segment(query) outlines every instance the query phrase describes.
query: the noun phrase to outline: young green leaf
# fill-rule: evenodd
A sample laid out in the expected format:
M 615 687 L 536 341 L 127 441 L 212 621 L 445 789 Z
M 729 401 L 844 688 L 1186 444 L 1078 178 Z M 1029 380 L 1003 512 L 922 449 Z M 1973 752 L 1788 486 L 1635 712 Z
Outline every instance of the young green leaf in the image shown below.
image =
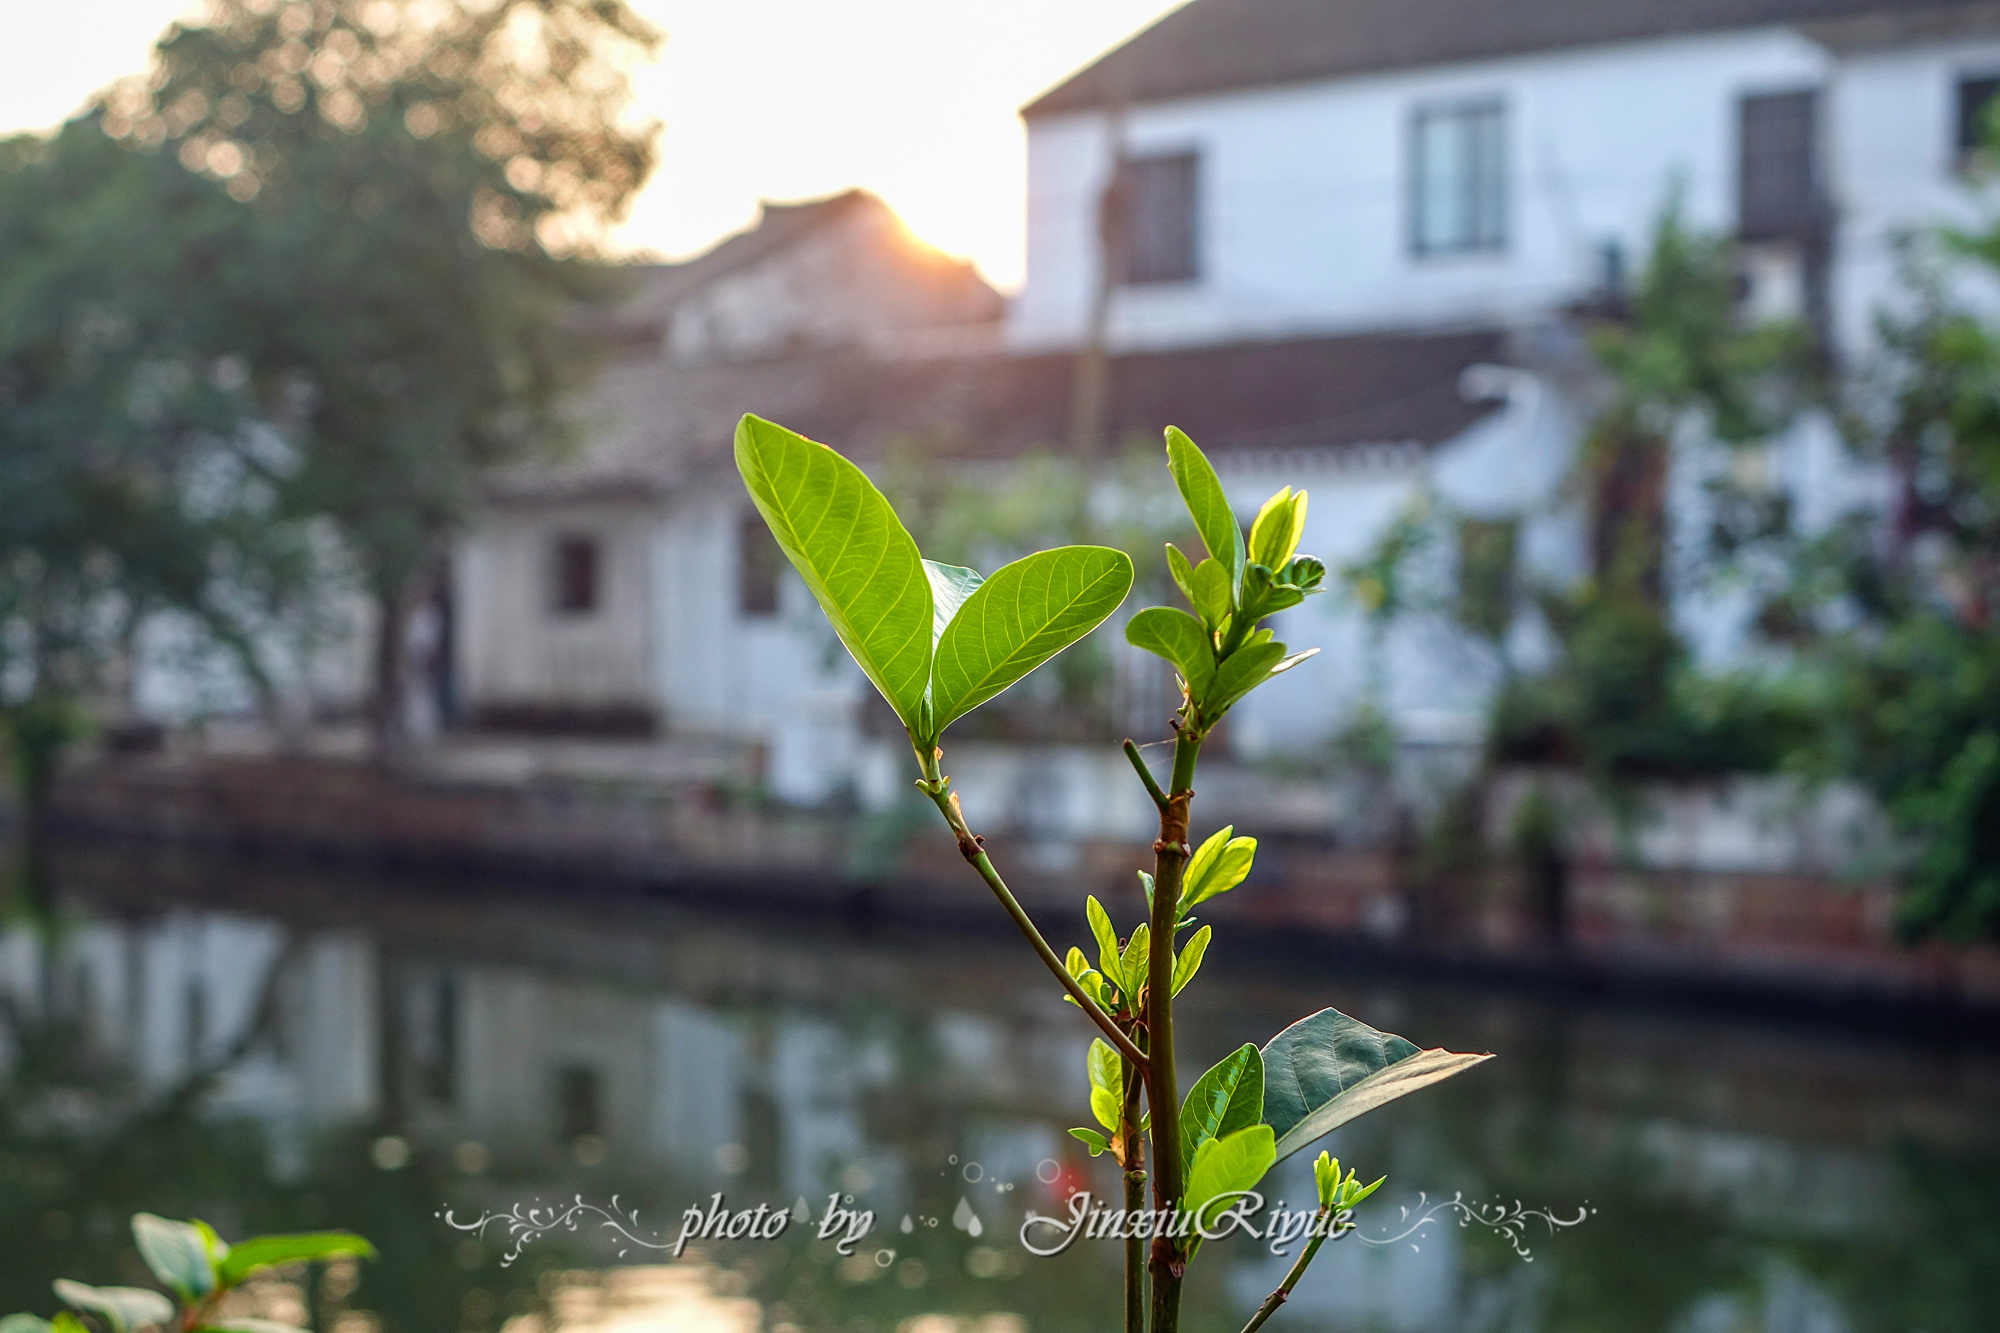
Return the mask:
M 1261 1122 L 1264 1094 L 1264 1071 L 1261 1053 L 1254 1044 L 1246 1044 L 1205 1072 L 1189 1090 L 1182 1109 L 1181 1124 L 1183 1161 L 1191 1163 L 1202 1140 L 1222 1138 Z
M 55 1295 L 70 1306 L 102 1315 L 115 1333 L 122 1333 L 149 1326 L 164 1326 L 174 1319 L 175 1306 L 166 1296 L 151 1290 L 127 1287 L 97 1287 L 66 1279 L 56 1279 L 52 1286 Z
M 923 730 L 923 709 L 932 665 L 933 589 L 915 544 L 882 494 L 857 467 L 831 449 L 748 414 L 737 427 L 734 458 L 753 501 L 853 657 L 914 735 Z
M 233 1286 L 257 1268 L 337 1255 L 351 1255 L 373 1259 L 377 1252 L 368 1240 L 358 1235 L 344 1232 L 321 1232 L 271 1235 L 249 1238 L 230 1247 L 218 1266 L 223 1286 Z
M 1257 1124 L 1220 1138 L 1203 1140 L 1195 1150 L 1188 1172 L 1183 1206 L 1195 1216 L 1197 1228 L 1215 1221 L 1207 1212 L 1213 1206 L 1218 1214 L 1234 1197 L 1255 1188 L 1276 1160 L 1273 1136 L 1269 1125 Z
M 1249 643 L 1232 654 L 1218 668 L 1210 688 L 1200 695 L 1200 705 L 1204 719 L 1210 722 L 1219 720 L 1229 708 L 1272 675 L 1274 668 L 1285 658 L 1285 645 L 1271 641 Z
M 932 641 L 934 646 L 963 603 L 984 581 L 984 576 L 970 568 L 947 565 L 925 559 L 922 564 L 931 587 L 933 608 Z
M 1307 510 L 1307 495 L 1303 490 L 1294 494 L 1288 485 L 1267 501 L 1254 520 L 1249 540 L 1248 559 L 1273 571 L 1281 570 L 1292 558 L 1302 536 Z
M 1166 449 L 1171 473 L 1210 555 L 1221 563 L 1233 586 L 1244 566 L 1246 550 L 1243 535 L 1217 475 L 1200 449 L 1177 427 L 1166 428 Z
M 1218 630 L 1233 611 L 1232 589 L 1230 576 L 1219 562 L 1211 558 L 1203 560 L 1192 572 L 1193 594 L 1191 601 L 1211 632 Z
M 1131 586 L 1134 566 L 1123 552 L 1097 546 L 1070 546 L 1036 553 L 1001 568 L 968 595 L 938 640 L 932 672 L 932 698 L 935 712 L 934 735 L 958 717 L 995 696 L 1096 627 L 1122 603 Z
M 1193 979 L 1200 967 L 1212 934 L 1211 927 L 1204 925 L 1190 938 L 1177 957 L 1172 975 L 1171 992 L 1176 995 Z
M 1119 1128 L 1125 1091 L 1122 1059 L 1117 1050 L 1101 1039 L 1094 1039 L 1088 1055 L 1087 1067 L 1091 1088 L 1091 1106 L 1093 1115 L 1104 1128 L 1115 1134 Z
M 1192 566 L 1185 555 L 1172 543 L 1166 543 L 1165 547 L 1169 571 L 1176 585 L 1192 606 L 1199 607 L 1195 589 Z
M 192 1224 L 141 1212 L 131 1218 L 131 1228 L 138 1253 L 158 1280 L 188 1303 L 212 1292 L 216 1285 L 216 1270 L 210 1247 L 202 1229 Z
M 1364 1113 L 1490 1059 L 1491 1055 L 1455 1053 L 1437 1049 L 1421 1050 L 1405 1039 L 1379 1030 L 1330 1008 L 1298 1021 L 1273 1038 L 1263 1050 L 1267 1089 L 1262 1119 L 1277 1134 L 1280 1159 Z
M 1096 1130 L 1082 1127 L 1070 1128 L 1068 1133 L 1086 1145 L 1092 1157 L 1096 1157 L 1109 1150 L 1110 1144 L 1107 1138 Z M 4 1328 L 0 1328 L 0 1333 L 5 1333 Z
M 1180 911 L 1184 914 L 1202 902 L 1228 891 L 1242 883 L 1252 868 L 1258 840 L 1250 837 L 1232 838 L 1233 826 L 1224 826 L 1197 848 L 1184 874 Z
M 1086 901 L 1086 914 L 1088 923 L 1099 949 L 1099 968 L 1107 978 L 1116 979 L 1122 976 L 1122 955 L 1118 945 L 1117 935 L 1106 911 L 1094 896 L 1090 894 Z
M 1192 697 L 1199 699 L 1206 693 L 1215 675 L 1214 650 L 1208 632 L 1200 621 L 1176 608 L 1152 607 L 1137 612 L 1126 624 L 1126 638 L 1129 643 L 1166 659 L 1178 669 Z
M 1126 994 L 1137 995 L 1146 981 L 1148 973 L 1150 946 L 1150 926 L 1142 922 L 1134 928 L 1121 957 L 1120 983 Z

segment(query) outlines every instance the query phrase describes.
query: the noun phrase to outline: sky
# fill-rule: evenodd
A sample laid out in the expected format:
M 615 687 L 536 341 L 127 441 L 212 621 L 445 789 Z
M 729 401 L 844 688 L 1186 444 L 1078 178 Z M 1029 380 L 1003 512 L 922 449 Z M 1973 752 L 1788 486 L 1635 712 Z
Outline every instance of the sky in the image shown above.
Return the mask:
M 661 57 L 635 79 L 640 110 L 663 122 L 658 167 L 616 237 L 623 249 L 671 258 L 692 254 L 754 220 L 759 199 L 799 200 L 860 186 L 885 197 L 917 235 L 950 253 L 971 258 L 997 286 L 1016 287 L 1023 267 L 1025 147 L 1018 107 L 1167 11 L 1176 0 L 635 0 L 633 6 L 667 33 Z M 96 88 L 144 67 L 152 40 L 190 6 L 187 0 L 0 0 L 8 15 L 9 40 L 0 46 L 0 134 L 49 129 L 82 107 Z

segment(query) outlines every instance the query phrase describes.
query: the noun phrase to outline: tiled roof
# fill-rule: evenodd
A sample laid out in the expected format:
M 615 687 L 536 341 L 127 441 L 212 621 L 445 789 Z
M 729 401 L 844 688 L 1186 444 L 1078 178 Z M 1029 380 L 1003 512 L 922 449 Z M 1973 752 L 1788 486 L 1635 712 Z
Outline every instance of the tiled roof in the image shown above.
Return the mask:
M 833 349 L 760 362 L 684 366 L 656 357 L 614 365 L 580 410 L 580 434 L 588 445 L 569 463 L 516 471 L 498 485 L 500 495 L 659 493 L 708 477 L 727 467 L 735 422 L 746 411 L 773 419 L 865 462 L 901 442 L 962 459 L 1006 459 L 1040 448 L 1060 449 L 1067 431 L 1076 358 L 1070 353 L 886 360 L 855 349 Z M 1467 366 L 1504 358 L 1502 336 L 1493 331 L 1345 335 L 1130 353 L 1112 357 L 1107 422 L 1111 440 L 1157 442 L 1165 425 L 1179 425 L 1211 452 L 1340 448 L 1379 444 L 1433 446 L 1451 439 L 1493 408 L 1462 396 L 1458 379 Z
M 1647 38 L 1778 25 L 1802 26 L 1867 17 L 1891 21 L 1881 28 L 1885 41 L 1904 20 L 1983 11 L 1988 31 L 2000 31 L 1988 0 L 1192 0 L 1027 105 L 1022 113 L 1030 117 L 1105 106 L 1118 101 L 1141 102 L 1399 68 L 1409 68 Z

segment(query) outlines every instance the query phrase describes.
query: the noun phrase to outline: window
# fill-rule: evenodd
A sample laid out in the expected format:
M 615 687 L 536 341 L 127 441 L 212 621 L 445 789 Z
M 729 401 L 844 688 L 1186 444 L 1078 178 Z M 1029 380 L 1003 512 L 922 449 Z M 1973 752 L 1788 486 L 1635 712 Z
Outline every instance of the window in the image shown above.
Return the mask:
M 600 554 L 598 542 L 589 536 L 568 535 L 558 538 L 553 547 L 551 577 L 551 604 L 556 613 L 566 615 L 586 614 L 596 610 L 599 604 Z
M 1996 96 L 2000 96 L 2000 74 L 1961 78 L 1957 87 L 1955 138 L 1956 160 L 1961 167 L 1969 164 L 1974 155 L 1986 147 L 1986 125 Z
M 743 511 L 738 524 L 737 588 L 740 613 L 746 616 L 767 616 L 779 611 L 779 581 L 782 553 L 759 512 L 753 508 Z
M 1743 96 L 1739 108 L 1739 229 L 1744 240 L 1798 239 L 1815 231 L 1823 220 L 1816 157 L 1817 92 L 1810 90 Z
M 1198 157 L 1194 153 L 1128 158 L 1124 166 L 1123 281 L 1129 285 L 1188 282 L 1198 278 Z
M 1414 116 L 1412 138 L 1412 248 L 1417 255 L 1494 252 L 1504 249 L 1506 204 L 1504 107 L 1495 99 L 1420 108 Z

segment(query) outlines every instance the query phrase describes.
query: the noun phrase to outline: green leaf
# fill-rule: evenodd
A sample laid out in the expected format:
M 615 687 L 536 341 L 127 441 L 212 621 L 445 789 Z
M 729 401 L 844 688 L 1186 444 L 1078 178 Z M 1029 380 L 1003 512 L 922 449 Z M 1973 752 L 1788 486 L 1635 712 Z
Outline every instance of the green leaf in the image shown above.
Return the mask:
M 1183 1206 L 1195 1216 L 1197 1227 L 1213 1220 L 1203 1215 L 1212 1205 L 1226 1206 L 1231 1197 L 1255 1188 L 1276 1160 L 1272 1131 L 1268 1125 L 1257 1124 L 1220 1138 L 1205 1140 L 1196 1149 L 1189 1168 Z
M 0 1333 L 51 1333 L 52 1326 L 49 1321 L 29 1313 L 15 1313 L 0 1319 Z
M 1196 593 L 1192 567 L 1186 556 L 1172 543 L 1166 543 L 1165 548 L 1170 575 L 1184 596 L 1198 611 L 1200 605 Z
M 1068 1133 L 1085 1144 L 1093 1158 L 1109 1150 L 1110 1146 L 1109 1140 L 1102 1134 L 1089 1128 L 1078 1127 L 1069 1129 Z M 0 1326 L 0 1333 L 7 1333 L 4 1326 Z
M 52 1286 L 55 1295 L 71 1307 L 102 1314 L 116 1333 L 148 1326 L 164 1326 L 175 1318 L 175 1306 L 166 1296 L 151 1290 L 127 1287 L 97 1287 L 66 1279 L 56 1279 Z
M 1177 427 L 1166 428 L 1166 448 L 1170 471 L 1210 555 L 1220 562 L 1233 587 L 1245 565 L 1246 549 L 1242 533 L 1217 475 L 1200 449 Z
M 1136 996 L 1146 981 L 1148 973 L 1150 948 L 1150 927 L 1143 923 L 1134 928 L 1121 958 L 1121 985 L 1126 994 Z
M 1206 559 L 1194 569 L 1192 576 L 1194 591 L 1193 604 L 1210 630 L 1218 630 L 1233 610 L 1231 579 L 1220 563 L 1212 559 Z
M 48 1325 L 52 1333 L 93 1333 L 93 1330 L 72 1312 L 65 1310 L 57 1313 Z
M 1490 1059 L 1489 1054 L 1464 1054 L 1435 1049 L 1421 1050 L 1402 1037 L 1379 1031 L 1330 1007 L 1297 1022 L 1273 1038 L 1264 1048 L 1265 1082 L 1264 1122 L 1277 1134 L 1280 1160 L 1368 1111 Z
M 854 658 L 915 737 L 924 732 L 923 711 L 932 658 L 933 590 L 916 546 L 887 501 L 862 471 L 830 448 L 747 414 L 736 429 L 735 460 L 753 501 Z
M 969 594 L 938 640 L 931 684 L 935 715 L 933 738 L 955 719 L 993 697 L 1095 628 L 1121 604 L 1131 587 L 1134 566 L 1124 552 L 1098 546 L 1070 546 L 1036 553 L 1001 568 Z
M 338 1255 L 353 1255 L 372 1259 L 377 1255 L 374 1247 L 363 1237 L 346 1231 L 271 1235 L 250 1238 L 231 1246 L 219 1265 L 219 1274 L 224 1285 L 234 1285 L 250 1272 L 258 1268 Z
M 1249 643 L 1232 654 L 1218 669 L 1210 687 L 1198 697 L 1203 719 L 1215 722 L 1235 703 L 1271 676 L 1274 669 L 1285 656 L 1285 644 L 1270 641 Z
M 1106 911 L 1094 896 L 1090 894 L 1086 901 L 1086 914 L 1089 925 L 1099 949 L 1099 968 L 1107 978 L 1116 979 L 1122 975 L 1122 955 L 1118 945 L 1117 935 Z
M 215 1257 L 203 1228 L 191 1223 L 173 1220 L 142 1212 L 132 1216 L 131 1226 L 137 1251 L 157 1279 L 187 1302 L 198 1300 L 216 1287 Z
M 1101 1039 L 1094 1039 L 1089 1052 L 1087 1065 L 1091 1089 L 1090 1097 L 1092 1113 L 1099 1123 L 1114 1134 L 1118 1132 L 1125 1093 L 1123 1059 L 1115 1049 Z
M 1272 496 L 1260 510 L 1253 523 L 1249 540 L 1248 559 L 1273 571 L 1280 570 L 1292 559 L 1302 535 L 1307 512 L 1307 496 L 1303 490 L 1294 494 L 1289 486 Z
M 1177 957 L 1172 973 L 1171 990 L 1176 996 L 1193 978 L 1199 969 L 1212 935 L 1211 927 L 1204 925 L 1190 938 Z
M 1262 1055 L 1254 1044 L 1246 1044 L 1205 1072 L 1188 1091 L 1182 1110 L 1181 1126 L 1183 1163 L 1192 1163 L 1199 1145 L 1206 1139 L 1219 1139 L 1261 1122 L 1264 1093 L 1264 1076 Z
M 1258 840 L 1250 837 L 1233 838 L 1233 826 L 1226 826 L 1205 841 L 1195 852 L 1184 875 L 1180 911 L 1185 913 L 1200 903 L 1238 886 L 1251 872 Z
M 947 565 L 925 559 L 922 564 L 931 587 L 933 609 L 932 638 L 933 648 L 966 599 L 984 582 L 984 576 L 970 568 Z
M 1152 607 L 1139 611 L 1127 622 L 1126 636 L 1128 643 L 1164 658 L 1176 666 L 1188 686 L 1191 697 L 1199 699 L 1206 693 L 1215 675 L 1214 652 L 1209 633 L 1195 617 L 1176 608 Z

